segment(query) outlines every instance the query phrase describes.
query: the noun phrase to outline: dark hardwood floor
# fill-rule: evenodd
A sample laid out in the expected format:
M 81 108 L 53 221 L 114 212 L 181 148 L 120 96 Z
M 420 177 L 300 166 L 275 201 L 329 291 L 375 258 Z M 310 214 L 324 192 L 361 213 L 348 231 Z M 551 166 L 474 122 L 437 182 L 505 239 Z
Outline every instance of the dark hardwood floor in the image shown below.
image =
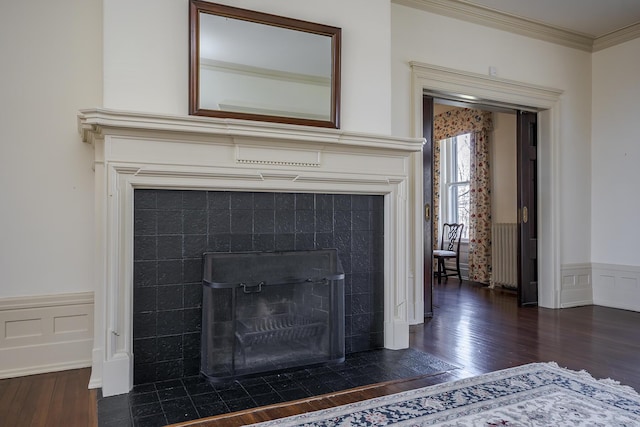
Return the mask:
M 444 374 L 331 395 L 281 406 L 251 411 L 214 419 L 185 423 L 180 426 L 217 427 L 240 426 L 257 422 L 325 408 L 435 384 L 534 362 L 556 361 L 560 366 L 575 370 L 586 370 L 597 378 L 613 378 L 640 391 L 640 330 L 636 326 L 640 320 L 640 313 L 595 306 L 589 306 L 556 310 L 533 307 L 518 308 L 514 291 L 494 290 L 449 279 L 447 284 L 434 285 L 434 317 L 423 324 L 411 327 L 410 343 L 412 347 L 432 354 L 462 368 Z
M 576 370 L 586 370 L 597 378 L 613 378 L 640 391 L 640 313 L 594 306 L 555 310 L 539 308 L 518 308 L 514 292 L 493 290 L 449 279 L 448 284 L 434 285 L 434 317 L 423 324 L 411 327 L 411 346 L 434 355 L 461 368 L 447 373 L 413 380 L 377 385 L 210 419 L 180 424 L 203 427 L 238 426 L 320 409 L 480 374 L 532 362 L 555 361 L 561 366 Z M 90 370 L 82 369 L 6 380 L 0 380 L 0 425 L 7 426 L 87 427 L 96 425 L 95 391 L 86 390 Z
M 88 427 L 97 426 L 96 390 L 88 390 L 87 386 L 90 378 L 90 368 L 72 370 L 0 380 L 0 427 L 56 427 L 60 426 L 77 427 Z
M 516 307 L 515 292 L 495 290 L 467 284 L 459 285 L 450 279 L 449 285 L 435 285 L 434 299 L 435 317 L 423 325 L 413 326 L 411 332 L 411 346 L 463 367 L 467 371 L 474 375 L 538 361 L 556 361 L 560 366 L 575 370 L 586 370 L 597 378 L 613 378 L 640 391 L 640 329 L 636 326 L 640 320 L 640 313 L 597 306 L 586 306 L 556 310 L 533 307 L 523 308 Z

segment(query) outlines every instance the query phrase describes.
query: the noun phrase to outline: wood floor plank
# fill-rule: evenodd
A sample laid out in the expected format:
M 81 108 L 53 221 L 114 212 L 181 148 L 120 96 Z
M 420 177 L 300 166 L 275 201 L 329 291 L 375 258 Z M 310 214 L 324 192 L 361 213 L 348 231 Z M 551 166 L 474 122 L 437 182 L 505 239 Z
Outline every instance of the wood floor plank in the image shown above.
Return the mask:
M 29 377 L 32 386 L 26 400 L 22 406 L 23 420 L 19 425 L 36 427 L 37 426 L 45 426 L 49 418 L 49 411 L 56 380 L 56 376 L 48 374 L 38 378 Z
M 69 382 L 69 376 L 72 371 L 68 371 L 67 375 L 63 375 L 57 376 L 49 410 L 49 421 L 52 426 L 61 426 L 65 422 L 66 412 L 63 404 L 65 400 L 65 393 L 69 392 L 67 386 Z
M 95 390 L 87 390 L 90 374 L 90 368 L 81 369 L 58 372 L 0 380 L 0 425 L 26 427 L 97 427 L 97 407 L 96 400 L 97 394 Z
M 9 386 L 10 382 L 10 380 L 8 379 L 2 379 L 4 380 L 0 380 L 0 402 L 5 392 Z
M 97 401 L 97 397 L 98 397 L 96 388 L 89 390 L 89 394 L 87 402 L 88 410 L 87 408 L 88 414 L 88 421 L 87 426 L 92 427 L 98 427 L 98 420 Z M 86 376 L 87 378 L 87 385 L 89 378 L 89 371 Z
M 28 396 L 31 385 L 29 379 L 22 379 L 19 383 L 9 407 L 7 413 L 6 418 L 7 425 L 23 425 L 21 420 L 23 413 L 22 406 Z
M 82 384 L 86 387 L 87 381 L 83 378 L 82 371 L 76 370 L 69 373 L 67 386 L 69 391 L 65 395 L 63 402 L 63 407 L 67 407 L 84 408 L 88 407 L 86 400 L 88 398 L 88 394 L 82 391 Z M 67 414 L 65 419 L 69 426 L 76 426 L 87 425 L 88 421 L 88 411 L 77 410 Z
M 97 395 L 96 390 L 88 390 L 88 385 L 90 378 L 90 369 L 82 369 L 72 371 L 72 380 L 69 386 L 73 393 L 67 395 L 64 404 L 65 408 L 72 407 L 80 409 L 72 412 L 74 416 L 69 419 L 73 422 L 68 425 L 77 427 L 85 426 L 92 427 L 97 426 L 97 403 L 96 399 Z
M 640 390 L 640 365 L 635 360 L 634 355 L 640 354 L 640 330 L 632 326 L 640 320 L 640 313 L 597 306 L 588 306 L 556 310 L 534 307 L 520 308 L 514 303 L 515 295 L 508 292 L 466 285 L 460 286 L 448 284 L 437 288 L 434 294 L 435 317 L 424 324 L 412 328 L 412 346 L 459 365 L 476 374 L 538 361 L 556 361 L 559 365 L 576 370 L 585 369 L 595 377 L 604 378 L 611 377 Z
M 15 400 L 16 395 L 20 387 L 22 380 L 21 378 L 17 378 L 13 379 L 9 379 L 1 380 L 3 384 L 2 390 L 2 394 L 0 396 L 0 415 L 7 423 L 11 420 L 9 418 L 11 409 L 15 407 L 19 407 L 19 401 Z

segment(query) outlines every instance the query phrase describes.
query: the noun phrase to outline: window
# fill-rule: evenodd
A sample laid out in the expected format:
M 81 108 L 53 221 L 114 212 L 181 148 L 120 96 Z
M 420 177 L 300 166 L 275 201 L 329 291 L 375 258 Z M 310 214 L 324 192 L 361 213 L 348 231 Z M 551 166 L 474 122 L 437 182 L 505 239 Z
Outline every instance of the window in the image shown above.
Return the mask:
M 440 193 L 441 197 L 440 210 L 440 217 L 443 222 L 464 224 L 462 239 L 467 241 L 469 237 L 470 201 L 470 173 L 471 161 L 470 134 L 465 134 L 440 141 L 441 164 L 441 183 Z

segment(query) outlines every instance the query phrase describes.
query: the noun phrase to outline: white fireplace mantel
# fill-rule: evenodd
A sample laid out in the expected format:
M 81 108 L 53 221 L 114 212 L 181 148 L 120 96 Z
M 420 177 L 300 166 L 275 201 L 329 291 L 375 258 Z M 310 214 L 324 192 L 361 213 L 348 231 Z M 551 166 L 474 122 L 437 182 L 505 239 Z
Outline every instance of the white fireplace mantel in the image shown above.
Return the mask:
M 227 119 L 160 115 L 100 109 L 81 110 L 77 119 L 83 140 L 94 146 L 95 194 L 95 320 L 92 371 L 90 387 L 102 387 L 104 397 L 128 392 L 133 385 L 132 324 L 133 228 L 133 189 L 148 188 L 360 194 L 384 194 L 384 346 L 393 349 L 407 348 L 409 343 L 409 305 L 415 304 L 411 297 L 421 285 L 421 274 L 414 274 L 411 263 L 419 252 L 410 219 L 420 202 L 416 198 L 415 165 L 423 144 L 422 139 L 375 135 L 337 130 Z

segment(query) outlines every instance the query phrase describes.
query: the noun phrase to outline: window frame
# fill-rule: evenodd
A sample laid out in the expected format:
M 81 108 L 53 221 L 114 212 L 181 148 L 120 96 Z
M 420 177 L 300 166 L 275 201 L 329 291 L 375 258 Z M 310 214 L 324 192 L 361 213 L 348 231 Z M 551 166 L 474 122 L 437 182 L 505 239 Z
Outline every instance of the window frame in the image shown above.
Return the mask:
M 458 173 L 458 151 L 457 146 L 458 142 L 458 138 L 466 136 L 470 138 L 470 133 L 465 133 L 453 137 L 444 139 L 439 141 L 440 147 L 440 168 L 441 172 L 440 179 L 440 199 L 439 214 L 442 223 L 457 223 L 461 220 L 458 217 L 458 197 L 454 197 L 454 190 L 464 186 L 470 189 L 470 180 L 462 181 L 457 181 Z M 469 224 L 466 220 L 461 242 L 469 242 Z

